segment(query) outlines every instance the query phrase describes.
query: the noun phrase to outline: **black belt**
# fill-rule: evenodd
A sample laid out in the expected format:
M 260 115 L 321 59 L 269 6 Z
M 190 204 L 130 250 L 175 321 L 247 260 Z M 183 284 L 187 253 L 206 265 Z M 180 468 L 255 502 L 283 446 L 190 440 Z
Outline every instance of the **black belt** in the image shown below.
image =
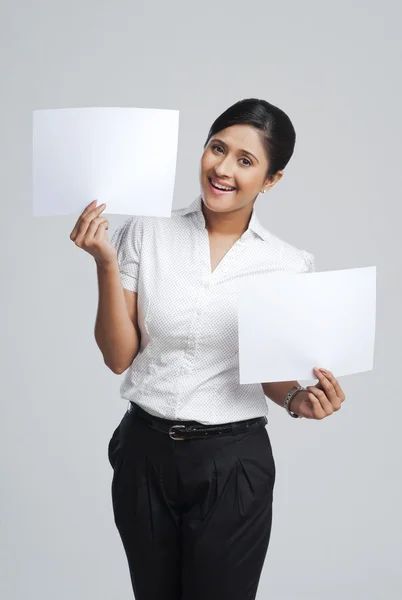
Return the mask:
M 234 435 L 243 433 L 253 426 L 265 426 L 267 422 L 267 416 L 260 417 L 231 423 L 227 423 L 219 425 L 206 425 L 193 421 L 182 421 L 180 422 L 168 420 L 151 415 L 144 410 L 138 405 L 130 401 L 128 412 L 135 412 L 135 416 L 147 422 L 148 425 L 157 430 L 169 435 L 171 439 L 178 441 L 189 439 L 202 438 L 214 436 L 229 435 Z M 175 437 L 178 432 L 181 437 Z

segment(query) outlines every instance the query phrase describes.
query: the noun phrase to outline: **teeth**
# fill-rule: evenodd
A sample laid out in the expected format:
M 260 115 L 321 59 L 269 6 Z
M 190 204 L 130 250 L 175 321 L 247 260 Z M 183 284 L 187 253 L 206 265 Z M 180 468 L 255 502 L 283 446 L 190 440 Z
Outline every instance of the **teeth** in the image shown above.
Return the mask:
M 223 186 L 213 181 L 212 180 L 212 185 L 218 189 L 225 191 L 231 191 L 235 189 L 236 188 L 231 188 Z

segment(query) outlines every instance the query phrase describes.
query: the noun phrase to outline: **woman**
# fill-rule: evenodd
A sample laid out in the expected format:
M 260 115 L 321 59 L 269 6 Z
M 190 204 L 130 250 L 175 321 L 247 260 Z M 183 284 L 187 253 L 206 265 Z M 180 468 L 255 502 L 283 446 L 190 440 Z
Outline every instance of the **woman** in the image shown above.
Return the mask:
M 255 597 L 270 538 L 275 465 L 267 429 L 267 397 L 285 408 L 291 416 L 321 419 L 339 410 L 346 396 L 332 373 L 316 369 L 317 385 L 302 388 L 297 381 L 239 385 L 237 318 L 234 284 L 239 277 L 276 272 L 300 273 L 314 270 L 314 256 L 275 237 L 260 224 L 253 209 L 259 193 L 271 190 L 280 180 L 294 149 L 295 131 L 285 112 L 262 100 L 250 99 L 238 102 L 222 114 L 211 127 L 203 153 L 200 172 L 201 194 L 187 209 L 173 210 L 171 218 L 131 217 L 116 231 L 110 244 L 107 234 L 108 220 L 100 215 L 106 206 L 92 202 L 81 215 L 69 237 L 96 259 L 99 288 L 99 305 L 94 335 L 108 367 L 117 374 L 127 370 L 120 392 L 130 405 L 109 442 L 109 459 L 113 469 L 112 494 L 114 517 L 127 557 L 134 594 L 137 600 L 251 600 Z

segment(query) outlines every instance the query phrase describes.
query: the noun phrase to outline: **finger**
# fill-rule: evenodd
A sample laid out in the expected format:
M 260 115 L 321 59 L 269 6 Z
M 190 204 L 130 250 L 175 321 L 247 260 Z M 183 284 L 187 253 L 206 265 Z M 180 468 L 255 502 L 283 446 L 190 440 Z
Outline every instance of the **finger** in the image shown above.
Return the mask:
M 78 244 L 82 243 L 93 220 L 97 218 L 106 207 L 105 203 L 87 213 L 81 220 L 79 224 L 78 231 L 74 241 Z
M 71 238 L 74 242 L 77 234 L 82 217 L 86 215 L 89 212 L 96 206 L 97 200 L 95 199 L 86 207 L 77 220 L 75 225 L 70 235 L 70 240 Z
M 95 234 L 94 239 L 94 240 L 98 242 L 102 240 L 103 238 L 104 232 L 108 230 L 108 222 L 106 219 L 104 222 L 100 223 Z
M 92 245 L 94 241 L 94 237 L 98 229 L 99 225 L 104 223 L 108 223 L 105 218 L 100 216 L 93 219 L 92 220 L 82 241 L 82 247 L 88 247 Z
M 331 372 L 324 369 L 321 369 L 321 370 L 332 384 L 334 388 L 336 391 L 337 395 L 341 402 L 343 402 L 346 398 L 346 397 L 338 381 Z
M 323 391 L 318 389 L 314 386 L 307 386 L 306 390 L 307 390 L 309 397 L 310 402 L 312 403 L 314 418 L 319 419 L 332 414 L 336 410 L 326 395 Z
M 81 226 L 87 219 L 91 220 L 90 217 L 99 214 L 103 211 L 106 206 L 107 205 L 103 204 L 98 207 L 96 207 L 97 200 L 92 201 L 85 209 L 78 219 L 70 235 L 70 239 L 74 242 L 80 231 Z
M 331 402 L 335 401 L 336 404 L 338 402 L 336 391 L 334 387 L 331 382 L 320 370 L 315 368 L 314 371 L 322 387 L 328 398 Z
M 106 218 L 101 216 L 92 220 L 85 237 L 85 241 L 86 243 L 90 243 L 95 237 L 98 230 L 99 226 L 104 224 L 108 225 L 108 222 Z
M 83 216 L 89 212 L 96 206 L 97 200 L 98 199 L 95 199 L 88 205 L 87 206 L 81 214 L 81 216 Z
M 323 407 L 319 399 L 316 394 L 314 394 L 312 390 L 310 392 L 309 387 L 313 387 L 311 386 L 307 387 L 308 398 L 311 404 L 314 419 L 321 419 L 327 416 L 333 412 L 326 412 Z

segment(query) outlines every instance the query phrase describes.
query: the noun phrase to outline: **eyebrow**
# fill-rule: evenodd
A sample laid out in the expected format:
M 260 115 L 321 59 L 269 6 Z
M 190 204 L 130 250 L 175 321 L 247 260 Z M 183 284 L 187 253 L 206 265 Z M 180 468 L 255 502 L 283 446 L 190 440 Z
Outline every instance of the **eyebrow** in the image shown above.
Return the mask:
M 250 152 L 244 149 L 242 149 L 241 148 L 240 153 L 246 154 L 252 156 L 259 164 L 259 161 L 255 155 L 254 155 Z M 216 138 L 214 138 L 210 141 L 215 142 L 217 142 L 223 144 L 224 146 L 228 146 L 227 145 L 223 140 Z

